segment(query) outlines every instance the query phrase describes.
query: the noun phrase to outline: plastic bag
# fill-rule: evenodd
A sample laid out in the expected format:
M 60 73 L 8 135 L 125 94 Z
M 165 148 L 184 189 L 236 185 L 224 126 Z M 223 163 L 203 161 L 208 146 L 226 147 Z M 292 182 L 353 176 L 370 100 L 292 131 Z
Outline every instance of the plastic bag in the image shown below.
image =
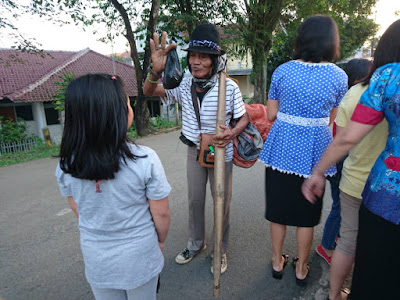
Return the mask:
M 176 48 L 175 48 L 168 52 L 167 57 L 166 63 L 164 71 L 163 81 L 163 85 L 165 89 L 173 89 L 179 86 L 182 80 L 183 76 L 183 71 L 181 67 L 179 58 L 177 54 Z M 174 41 L 175 40 L 171 40 L 170 42 Z

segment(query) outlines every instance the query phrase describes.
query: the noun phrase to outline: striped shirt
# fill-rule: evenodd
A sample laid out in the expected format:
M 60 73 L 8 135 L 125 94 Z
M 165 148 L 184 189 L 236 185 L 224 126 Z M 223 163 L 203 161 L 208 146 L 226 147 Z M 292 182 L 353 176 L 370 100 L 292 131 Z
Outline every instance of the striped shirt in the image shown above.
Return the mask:
M 197 99 L 200 109 L 200 114 L 201 130 L 200 132 L 192 101 L 191 90 L 192 78 L 184 78 L 179 87 L 170 90 L 166 90 L 166 97 L 161 98 L 162 102 L 167 105 L 170 105 L 176 102 L 182 105 L 182 132 L 185 137 L 197 145 L 198 149 L 200 146 L 200 142 L 198 138 L 201 133 L 215 133 L 218 98 L 218 80 L 214 87 L 207 92 L 202 101 L 200 107 L 200 102 L 198 98 Z M 232 119 L 239 119 L 246 113 L 245 108 L 241 93 L 236 83 L 227 77 L 226 82 L 226 125 L 227 127 Z M 231 142 L 226 148 L 225 161 L 228 162 L 232 160 L 233 156 L 233 147 Z

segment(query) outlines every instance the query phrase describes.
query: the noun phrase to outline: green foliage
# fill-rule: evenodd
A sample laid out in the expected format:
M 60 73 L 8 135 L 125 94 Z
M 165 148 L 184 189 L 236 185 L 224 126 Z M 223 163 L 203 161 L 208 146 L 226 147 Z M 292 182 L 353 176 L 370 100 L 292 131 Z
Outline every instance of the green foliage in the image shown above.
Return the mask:
M 43 141 L 41 140 L 38 145 L 34 146 L 31 150 L 21 152 L 9 153 L 4 154 L 0 156 L 0 167 L 11 165 L 24 162 L 38 159 L 47 157 L 56 156 L 59 154 L 59 146 L 47 147 Z
M 64 73 L 63 74 L 58 76 L 59 77 L 59 81 L 54 82 L 54 86 L 55 85 L 59 87 L 56 91 L 56 94 L 52 96 L 56 99 L 56 100 L 54 104 L 56 110 L 60 111 L 64 111 L 65 107 L 65 95 L 68 84 L 74 79 L 74 74 L 72 71 L 70 74 Z
M 9 143 L 14 142 L 18 142 L 24 140 L 27 136 L 27 135 L 26 128 L 27 130 L 26 124 L 24 120 L 20 118 L 18 118 L 17 122 L 15 122 L 11 120 L 4 120 L 2 116 L 0 116 L 0 121 L 1 125 L 0 132 L 0 142 Z
M 229 24 L 235 23 L 237 5 L 234 1 L 218 0 L 188 1 L 170 0 L 162 0 L 161 5 L 158 28 L 159 30 L 168 32 L 170 37 L 180 37 L 180 43 L 188 43 L 190 34 L 197 25 L 202 22 L 207 21 L 211 22 L 218 26 L 225 26 Z
M 276 67 L 292 58 L 294 47 L 294 43 L 297 33 L 297 29 L 303 20 L 312 15 L 317 14 L 324 14 L 332 17 L 337 23 L 341 40 L 341 51 L 339 60 L 352 56 L 356 50 L 375 34 L 377 30 L 377 25 L 370 17 L 372 8 L 378 0 L 334 0 L 336 1 L 315 0 L 311 1 L 307 0 L 288 0 L 286 7 L 282 12 L 280 19 L 281 24 L 277 26 L 274 37 L 272 47 L 267 59 L 268 65 L 267 82 L 267 86 L 269 86 L 271 76 Z

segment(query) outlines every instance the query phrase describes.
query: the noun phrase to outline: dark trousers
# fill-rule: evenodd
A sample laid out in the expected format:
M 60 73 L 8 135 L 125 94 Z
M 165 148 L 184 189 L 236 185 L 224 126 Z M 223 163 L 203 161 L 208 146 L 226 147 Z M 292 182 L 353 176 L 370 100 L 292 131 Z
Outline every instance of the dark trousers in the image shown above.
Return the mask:
M 376 300 L 380 299 L 385 300 L 400 299 L 400 226 L 386 220 L 372 213 L 362 204 L 359 213 L 359 227 L 355 260 L 355 264 L 351 292 L 351 299 L 368 300 Z

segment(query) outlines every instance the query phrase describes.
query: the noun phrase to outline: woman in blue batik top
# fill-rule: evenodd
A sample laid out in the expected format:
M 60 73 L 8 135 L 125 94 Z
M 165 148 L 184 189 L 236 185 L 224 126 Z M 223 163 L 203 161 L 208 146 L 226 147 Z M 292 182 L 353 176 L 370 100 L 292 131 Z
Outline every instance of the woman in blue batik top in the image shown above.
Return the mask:
M 339 55 L 339 47 L 340 43 L 337 26 L 334 20 L 328 16 L 316 15 L 304 21 L 298 29 L 298 36 L 296 40 L 294 60 L 288 62 L 278 67 L 273 74 L 267 107 L 269 120 L 274 122 L 259 158 L 266 166 L 266 219 L 270 221 L 270 227 L 273 253 L 272 258 L 272 276 L 277 279 L 281 279 L 283 269 L 287 263 L 289 257 L 282 253 L 283 245 L 286 233 L 286 226 L 297 226 L 297 235 L 298 255 L 292 259 L 295 268 L 296 284 L 301 285 L 306 285 L 309 271 L 308 258 L 313 238 L 314 228 L 320 221 L 322 205 L 322 197 L 314 204 L 309 203 L 301 193 L 301 186 L 304 179 L 308 177 L 332 139 L 329 124 L 335 118 L 338 106 L 347 89 L 347 76 L 344 71 L 332 63 Z M 324 175 L 335 175 L 336 167 L 332 166 Z
M 360 99 L 349 123 L 336 137 L 313 172 L 311 177 L 304 183 L 303 193 L 310 202 L 315 202 L 315 196 L 321 195 L 325 184 L 322 174 L 334 163 L 339 160 L 385 118 L 389 125 L 389 134 L 385 148 L 376 161 L 371 171 L 362 194 L 363 201 L 359 213 L 359 226 L 355 258 L 355 265 L 351 293 L 351 299 L 398 299 L 400 294 L 400 259 L 399 255 L 400 251 L 400 141 L 399 137 L 400 125 L 400 20 L 396 20 L 385 32 L 380 40 L 374 55 L 374 61 L 369 76 L 369 86 Z

